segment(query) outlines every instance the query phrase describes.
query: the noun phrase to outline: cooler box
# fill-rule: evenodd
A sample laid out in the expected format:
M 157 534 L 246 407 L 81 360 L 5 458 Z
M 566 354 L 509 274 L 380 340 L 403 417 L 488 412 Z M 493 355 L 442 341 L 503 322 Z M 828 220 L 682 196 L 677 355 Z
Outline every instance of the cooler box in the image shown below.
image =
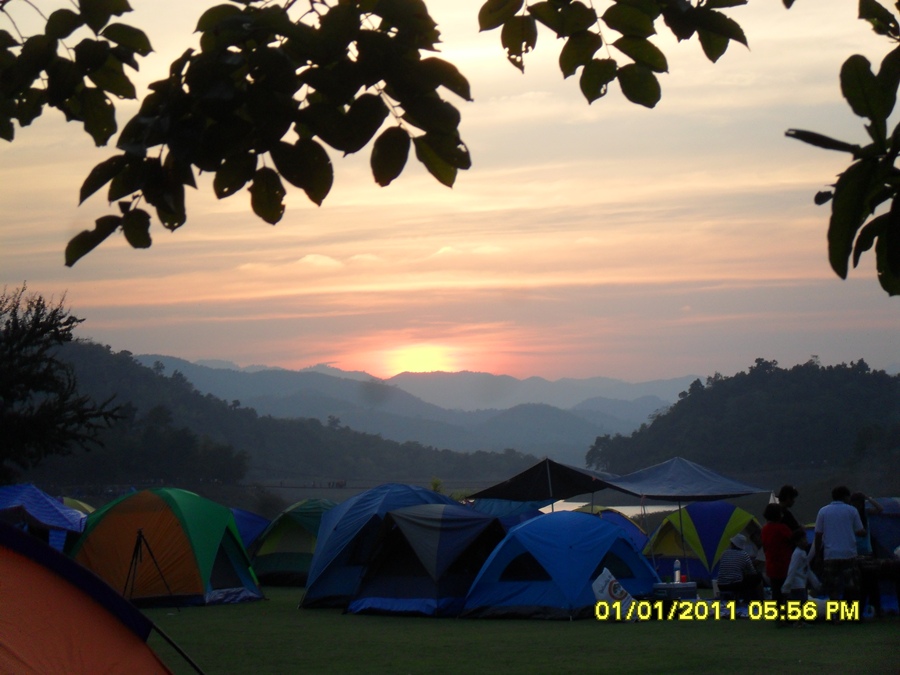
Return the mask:
M 698 595 L 696 582 L 685 582 L 681 583 L 658 583 L 653 585 L 653 595 L 654 599 L 666 600 L 683 599 L 696 599 Z

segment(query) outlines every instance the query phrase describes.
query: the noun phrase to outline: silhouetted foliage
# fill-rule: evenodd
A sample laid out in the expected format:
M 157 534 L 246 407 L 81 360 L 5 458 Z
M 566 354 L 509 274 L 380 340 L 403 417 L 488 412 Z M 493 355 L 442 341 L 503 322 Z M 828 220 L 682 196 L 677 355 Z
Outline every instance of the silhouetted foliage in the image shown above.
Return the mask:
M 629 436 L 598 436 L 586 456 L 587 465 L 623 474 L 679 456 L 722 470 L 737 473 L 780 467 L 815 468 L 830 465 L 840 467 L 864 458 L 875 465 L 896 466 L 900 453 L 900 376 L 891 376 L 882 371 L 872 371 L 863 360 L 824 368 L 814 359 L 786 370 L 778 367 L 777 362 L 759 359 L 746 371 L 727 378 L 717 374 L 707 379 L 705 386 L 697 379 L 672 407 Z
M 471 101 L 469 83 L 453 64 L 435 57 L 422 58 L 422 51 L 436 51 L 441 35 L 423 0 L 282 0 L 235 0 L 209 7 L 199 18 L 200 52 L 188 49 L 171 64 L 167 78 L 151 84 L 137 114 L 126 123 L 117 140 L 118 153 L 97 165 L 81 185 L 80 201 L 107 187 L 106 199 L 119 205 L 118 213 L 97 218 L 94 229 L 78 233 L 66 247 L 66 265 L 71 265 L 119 230 L 133 248 L 150 247 L 151 206 L 163 226 L 174 231 L 187 221 L 185 187 L 196 187 L 195 172 L 214 173 L 213 190 L 220 200 L 247 189 L 252 211 L 266 223 L 278 223 L 285 212 L 286 181 L 320 206 L 331 190 L 335 174 L 325 145 L 346 155 L 372 145 L 370 164 L 375 182 L 385 187 L 403 173 L 410 151 L 439 182 L 452 187 L 459 171 L 471 168 L 470 152 L 459 135 L 460 112 L 439 94 L 440 87 Z M 578 74 L 579 89 L 590 104 L 605 95 L 615 82 L 628 101 L 652 109 L 663 95 L 658 76 L 668 72 L 668 57 L 651 39 L 662 26 L 679 42 L 696 38 L 706 58 L 716 63 L 733 42 L 748 46 L 747 36 L 730 12 L 749 0 L 609 0 L 600 8 L 580 0 L 486 0 L 476 15 L 481 31 L 500 29 L 500 41 L 511 64 L 522 71 L 543 30 L 562 41 L 557 61 L 564 78 Z M 137 93 L 124 67 L 138 68 L 137 58 L 152 52 L 150 40 L 140 29 L 111 20 L 132 10 L 127 0 L 85 0 L 43 16 L 39 0 L 3 0 L 0 5 L 14 32 L 0 29 L 0 138 L 13 141 L 16 125 L 27 126 L 49 106 L 82 123 L 97 145 L 105 145 L 118 130 L 113 98 L 136 99 Z M 890 295 L 900 294 L 900 195 L 894 167 L 900 148 L 900 127 L 887 128 L 900 85 L 900 20 L 876 0 L 859 0 L 859 16 L 891 44 L 876 73 L 864 55 L 850 55 L 840 70 L 840 89 L 854 113 L 867 120 L 865 128 L 873 143 L 863 146 L 792 128 L 787 135 L 818 147 L 852 154 L 853 162 L 832 187 L 815 195 L 816 204 L 833 203 L 828 233 L 829 260 L 835 272 L 846 279 L 849 264 L 874 247 L 879 282 Z M 44 31 L 23 35 L 8 7 L 34 11 Z M 890 203 L 888 211 L 871 218 L 879 206 Z
M 82 320 L 72 315 L 61 300 L 55 304 L 36 294 L 27 295 L 25 284 L 20 288 L 0 294 L 0 481 L 12 479 L 16 474 L 15 466 L 24 469 L 35 466 L 48 456 L 68 453 L 75 447 L 86 447 L 99 445 L 100 431 L 117 418 L 117 409 L 111 405 L 111 397 L 99 405 L 80 392 L 73 367 L 59 358 L 58 347 L 73 340 L 73 330 Z

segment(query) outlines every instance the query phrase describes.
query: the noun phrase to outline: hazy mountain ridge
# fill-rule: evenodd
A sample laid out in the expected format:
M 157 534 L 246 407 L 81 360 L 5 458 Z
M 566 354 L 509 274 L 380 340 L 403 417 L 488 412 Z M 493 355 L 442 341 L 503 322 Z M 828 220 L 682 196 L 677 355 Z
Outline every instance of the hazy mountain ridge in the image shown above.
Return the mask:
M 598 391 L 673 391 L 681 381 L 662 381 L 636 385 L 608 378 L 551 382 L 542 378 L 519 379 L 482 373 L 405 373 L 383 381 L 354 372 L 351 378 L 337 377 L 338 370 L 326 365 L 300 371 L 215 368 L 163 355 L 142 355 L 134 358 L 150 367 L 159 361 L 166 373 L 181 372 L 198 390 L 254 409 L 260 414 L 283 418 L 339 419 L 342 425 L 398 442 L 413 441 L 458 451 L 517 449 L 522 452 L 548 456 L 582 466 L 586 451 L 599 434 L 627 434 L 640 426 L 651 412 L 669 405 L 667 401 L 654 395 L 642 395 L 633 402 L 598 395 Z M 448 409 L 407 391 L 407 387 L 436 400 L 476 402 L 509 403 L 506 407 L 463 409 L 461 405 Z M 562 409 L 558 403 L 574 403 L 571 410 Z

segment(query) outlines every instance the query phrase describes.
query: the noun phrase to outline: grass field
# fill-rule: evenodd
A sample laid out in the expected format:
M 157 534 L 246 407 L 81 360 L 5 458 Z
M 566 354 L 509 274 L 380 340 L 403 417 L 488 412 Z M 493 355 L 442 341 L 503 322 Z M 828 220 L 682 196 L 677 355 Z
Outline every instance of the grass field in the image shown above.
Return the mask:
M 452 674 L 473 673 L 549 674 L 605 672 L 647 675 L 653 673 L 790 673 L 900 673 L 900 620 L 896 616 L 870 623 L 818 624 L 799 629 L 762 621 L 673 621 L 614 624 L 592 620 L 570 621 L 454 619 L 344 615 L 340 610 L 301 610 L 297 608 L 303 590 L 267 587 L 267 600 L 236 605 L 146 610 L 147 615 L 209 675 L 328 673 Z M 154 632 L 149 642 L 177 674 L 196 672 Z

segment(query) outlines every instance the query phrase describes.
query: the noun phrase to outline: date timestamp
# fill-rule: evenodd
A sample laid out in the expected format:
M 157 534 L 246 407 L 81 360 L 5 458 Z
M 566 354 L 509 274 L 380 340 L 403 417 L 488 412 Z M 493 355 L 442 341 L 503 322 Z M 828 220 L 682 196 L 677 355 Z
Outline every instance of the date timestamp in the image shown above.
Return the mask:
M 595 618 L 601 621 L 622 621 L 673 620 L 684 621 L 733 620 L 742 616 L 752 621 L 812 622 L 821 617 L 817 601 L 787 601 L 782 604 L 775 601 L 753 601 L 742 607 L 739 614 L 737 602 L 678 600 L 628 600 L 622 601 L 598 601 L 595 606 Z M 860 621 L 859 602 L 830 601 L 825 604 L 824 618 L 828 620 Z

